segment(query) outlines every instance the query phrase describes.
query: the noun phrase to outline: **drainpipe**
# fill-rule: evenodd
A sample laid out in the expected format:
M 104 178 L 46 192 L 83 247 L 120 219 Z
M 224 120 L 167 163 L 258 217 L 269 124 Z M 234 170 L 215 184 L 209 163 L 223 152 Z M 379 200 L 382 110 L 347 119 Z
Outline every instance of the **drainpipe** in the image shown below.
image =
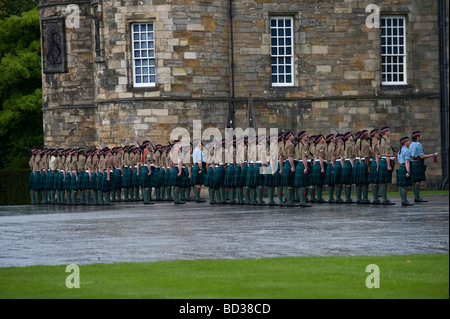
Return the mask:
M 234 61 L 234 44 L 233 33 L 234 35 L 233 26 L 233 0 L 230 0 L 230 30 L 231 50 L 231 71 L 232 75 L 231 79 L 232 83 L 232 101 L 234 105 L 235 95 L 235 88 L 234 69 L 235 68 Z
M 448 152 L 449 142 L 449 120 L 448 105 L 447 68 L 448 68 L 446 50 L 446 0 L 439 0 L 438 10 L 439 32 L 439 63 L 440 85 L 440 106 L 441 128 L 442 171 L 443 179 L 437 184 L 436 188 L 441 190 L 445 189 L 447 182 L 448 184 L 449 166 L 449 156 Z

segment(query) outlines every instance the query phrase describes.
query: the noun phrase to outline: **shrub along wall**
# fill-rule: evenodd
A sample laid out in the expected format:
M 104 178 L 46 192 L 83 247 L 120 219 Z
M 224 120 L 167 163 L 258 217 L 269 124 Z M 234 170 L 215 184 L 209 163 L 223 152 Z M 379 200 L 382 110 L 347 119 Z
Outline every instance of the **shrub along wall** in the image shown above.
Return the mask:
M 29 205 L 31 202 L 28 186 L 28 181 L 30 170 L 28 169 L 16 169 L 14 170 L 0 170 L 0 205 Z

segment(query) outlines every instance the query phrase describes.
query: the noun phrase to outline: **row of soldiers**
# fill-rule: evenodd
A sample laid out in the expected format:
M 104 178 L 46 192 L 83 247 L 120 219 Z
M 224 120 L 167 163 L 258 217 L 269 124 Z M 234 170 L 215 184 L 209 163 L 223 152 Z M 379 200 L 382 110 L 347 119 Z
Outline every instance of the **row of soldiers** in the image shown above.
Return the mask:
M 397 154 L 390 141 L 390 128 L 386 126 L 380 129 L 362 130 L 353 135 L 352 133 L 307 136 L 307 131 L 301 131 L 296 134 L 290 131 L 280 133 L 267 139 L 265 135 L 235 137 L 230 141 L 213 139 L 205 146 L 199 138 L 191 144 L 182 146 L 179 139 L 168 145 L 154 145 L 149 141 L 144 141 L 142 145 L 108 148 L 97 150 L 73 149 L 53 149 L 33 150 L 30 162 L 31 173 L 29 183 L 32 203 L 62 203 L 107 204 L 117 201 L 143 200 L 146 205 L 159 201 L 171 200 L 176 204 L 182 204 L 189 200 L 205 202 L 200 193 L 202 187 L 207 187 L 211 204 L 240 204 L 294 206 L 310 207 L 310 203 L 318 203 L 394 205 L 387 197 L 387 185 L 392 183 L 392 175 Z M 416 166 L 424 161 L 418 157 L 414 172 L 422 171 L 414 178 L 415 188 L 415 201 L 423 201 L 419 196 L 420 182 L 425 180 L 424 169 Z M 356 201 L 351 198 L 353 184 L 355 185 Z M 262 199 L 265 189 L 269 199 L 268 204 Z M 368 199 L 369 185 L 372 189 L 373 201 Z M 323 198 L 324 186 L 328 191 L 328 201 Z M 276 148 L 257 147 L 267 144 Z M 402 196 L 402 205 L 407 202 Z M 192 190 L 195 198 L 190 198 Z

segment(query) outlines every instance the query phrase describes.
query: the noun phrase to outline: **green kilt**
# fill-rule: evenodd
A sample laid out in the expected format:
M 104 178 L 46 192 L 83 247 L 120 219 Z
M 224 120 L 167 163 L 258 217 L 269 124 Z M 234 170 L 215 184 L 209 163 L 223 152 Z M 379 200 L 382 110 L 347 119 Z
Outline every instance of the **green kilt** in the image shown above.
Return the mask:
M 325 173 L 321 173 L 321 169 L 320 162 L 318 161 L 316 161 L 312 169 L 311 176 L 311 185 L 318 186 L 323 186 L 325 181 Z
M 324 184 L 332 186 L 334 184 L 332 180 L 333 170 L 333 166 L 331 162 L 331 160 L 327 165 L 325 173 L 325 177 Z
M 374 157 L 371 162 L 370 168 L 368 176 L 368 180 L 367 183 L 372 184 L 378 184 L 378 176 L 377 167 L 376 158 Z
M 184 187 L 187 188 L 192 186 L 189 177 L 189 171 L 187 167 L 183 166 L 182 171 L 182 176 L 181 174 L 182 180 L 182 186 L 180 187 Z
M 84 190 L 87 189 L 87 185 L 89 178 L 88 172 L 85 172 L 79 171 L 78 176 L 79 188 L 80 190 Z
M 164 186 L 171 186 L 170 183 L 171 171 L 169 167 L 167 168 L 166 168 L 164 176 Z
M 305 175 L 304 171 L 305 167 L 302 160 L 299 160 L 297 164 L 295 173 L 291 173 L 294 174 L 294 182 L 293 186 L 298 187 L 306 187 L 310 185 L 311 185 L 311 171 L 308 167 L 308 171 Z M 284 174 L 284 170 L 286 166 L 283 169 L 283 176 Z M 289 170 L 290 172 L 290 167 Z
M 41 172 L 40 181 L 40 185 L 41 183 L 40 190 L 44 191 L 47 190 L 46 187 L 46 173 L 44 170 Z
M 35 191 L 41 191 L 42 187 L 41 182 L 41 175 L 39 171 L 37 169 L 33 175 L 32 183 L 31 185 L 31 189 Z
M 340 182 L 342 170 L 341 160 L 336 160 L 333 170 L 332 177 L 332 185 L 338 185 L 342 184 Z
M 207 187 L 213 187 L 213 180 L 214 168 L 213 170 L 212 166 L 211 164 L 207 170 L 204 182 L 204 186 Z
M 351 178 L 351 183 L 354 184 L 360 184 L 359 178 L 360 170 L 360 168 L 359 170 L 361 164 L 359 159 L 355 159 L 354 164 L 352 171 Z
M 96 181 L 96 185 L 95 190 L 99 191 L 103 191 L 103 176 L 104 172 L 100 171 L 99 172 L 97 175 Z
M 414 185 L 413 184 L 413 180 L 411 176 L 411 174 L 407 179 L 406 174 L 406 166 L 403 164 L 402 163 L 397 171 L 396 180 L 396 185 L 400 187 L 405 187 Z
M 199 174 L 199 166 L 198 164 L 194 164 L 193 168 L 192 166 L 191 179 L 191 184 L 194 185 L 203 185 L 205 180 L 205 170 L 203 169 L 201 174 Z M 204 167 L 204 165 L 201 166 Z
M 385 184 L 390 183 L 389 180 L 389 172 L 387 168 L 387 162 L 385 158 L 381 158 L 379 164 L 378 174 L 378 178 L 377 180 L 379 184 Z
M 148 176 L 149 170 L 147 166 L 145 165 L 144 165 L 140 167 L 139 177 L 140 185 L 141 188 L 150 188 L 151 186 L 151 176 Z
M 262 164 L 260 163 L 256 163 L 253 169 L 253 183 L 252 181 L 253 186 L 264 186 L 264 174 L 261 173 Z
M 113 175 L 111 171 L 110 174 L 110 181 L 107 181 L 107 175 L 108 175 L 106 171 L 103 173 L 102 180 L 102 187 L 101 191 L 104 192 L 111 192 L 113 189 L 112 175 Z
M 137 167 L 133 167 L 135 168 L 132 170 L 132 174 L 131 187 L 139 187 L 140 185 L 139 176 L 137 174 Z
M 45 190 L 54 190 L 55 179 L 55 175 L 53 171 L 51 170 L 49 170 L 46 175 L 45 188 Z
M 219 165 L 214 169 L 213 180 L 213 188 L 217 189 L 224 186 L 225 173 L 225 169 L 223 165 Z
M 242 187 L 246 186 L 246 178 L 248 169 L 248 165 L 245 161 L 244 164 L 241 170 L 240 180 L 239 181 L 239 185 Z
M 275 187 L 275 176 L 276 174 L 280 175 L 276 172 L 272 175 L 272 169 L 270 163 L 266 166 L 266 168 L 264 178 L 264 186 L 271 187 Z
M 350 161 L 351 160 L 345 160 L 344 166 L 343 166 L 341 174 L 340 183 L 338 183 L 344 185 L 348 185 L 352 184 L 352 167 Z
M 283 167 L 283 171 L 281 179 L 281 186 L 285 186 L 292 187 L 294 186 L 295 175 L 296 174 L 291 171 L 291 165 L 289 161 L 290 160 L 285 160 Z
M 245 181 L 244 185 L 247 187 L 252 187 L 255 185 L 253 184 L 254 178 L 253 176 L 254 172 L 254 168 L 255 168 L 253 163 L 249 163 L 247 169 L 245 177 Z
M 123 170 L 122 183 L 121 187 L 124 188 L 130 188 L 132 185 L 132 177 L 133 179 L 132 173 L 132 169 L 129 167 L 124 167 Z
M 243 186 L 241 177 L 242 173 L 242 169 L 240 165 L 241 164 L 235 164 L 234 168 L 233 169 L 233 186 L 231 187 L 241 187 Z
M 156 188 L 161 187 L 161 182 L 160 177 L 161 171 L 160 167 L 155 167 L 153 172 L 152 175 L 152 186 Z
M 273 178 L 273 185 L 274 187 L 278 186 L 282 186 L 281 181 L 281 174 L 279 173 L 281 168 L 279 163 L 277 163 L 275 175 L 274 173 Z
M 235 187 L 234 186 L 234 168 L 236 164 L 233 163 L 229 163 L 225 175 L 224 183 L 224 187 L 229 188 Z
M 172 167 L 172 171 L 170 172 L 169 185 L 169 186 L 178 187 L 183 187 L 182 182 L 183 182 L 182 177 L 182 173 L 179 177 L 178 175 L 179 171 L 177 164 Z
M 79 190 L 79 186 L 78 184 L 77 177 L 74 172 L 73 174 L 72 172 L 72 175 L 70 179 L 70 189 L 71 191 L 75 191 Z
M 93 173 L 92 171 L 91 176 L 89 181 L 89 176 L 87 177 L 88 179 L 88 188 L 86 189 L 93 190 L 99 190 L 95 187 L 97 187 L 97 175 L 94 171 Z
M 369 174 L 367 170 L 368 168 L 366 163 L 365 160 L 361 160 L 361 162 L 359 166 L 358 175 L 358 179 L 357 177 L 358 183 L 359 184 L 369 184 L 368 174 L 369 176 Z
M 421 182 L 426 180 L 424 160 L 415 160 L 413 161 L 412 162 L 411 168 L 412 170 L 412 177 L 414 182 Z

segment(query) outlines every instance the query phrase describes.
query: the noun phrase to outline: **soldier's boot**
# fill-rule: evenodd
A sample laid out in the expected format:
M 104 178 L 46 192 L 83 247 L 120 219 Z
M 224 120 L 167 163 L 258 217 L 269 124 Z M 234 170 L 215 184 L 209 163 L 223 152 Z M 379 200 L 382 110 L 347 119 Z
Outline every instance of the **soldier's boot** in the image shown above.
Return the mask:
M 380 203 L 380 202 L 378 198 L 379 189 L 379 185 L 375 184 L 373 184 L 372 187 L 372 191 L 373 199 L 372 204 L 375 205 L 381 204 Z
M 300 199 L 300 206 L 303 207 L 312 207 L 312 205 L 308 204 L 306 200 L 307 188 L 300 188 L 300 193 L 299 191 Z
M 320 203 L 325 203 L 325 200 L 323 198 L 323 187 L 321 186 L 317 186 L 317 201 L 315 202 Z
M 336 188 L 336 203 L 340 203 L 339 204 L 344 202 L 341 197 L 342 191 L 342 185 L 337 185 Z
M 362 204 L 363 202 L 362 197 L 361 199 L 362 191 L 362 185 L 358 184 L 355 185 L 356 199 L 356 203 L 358 204 Z

